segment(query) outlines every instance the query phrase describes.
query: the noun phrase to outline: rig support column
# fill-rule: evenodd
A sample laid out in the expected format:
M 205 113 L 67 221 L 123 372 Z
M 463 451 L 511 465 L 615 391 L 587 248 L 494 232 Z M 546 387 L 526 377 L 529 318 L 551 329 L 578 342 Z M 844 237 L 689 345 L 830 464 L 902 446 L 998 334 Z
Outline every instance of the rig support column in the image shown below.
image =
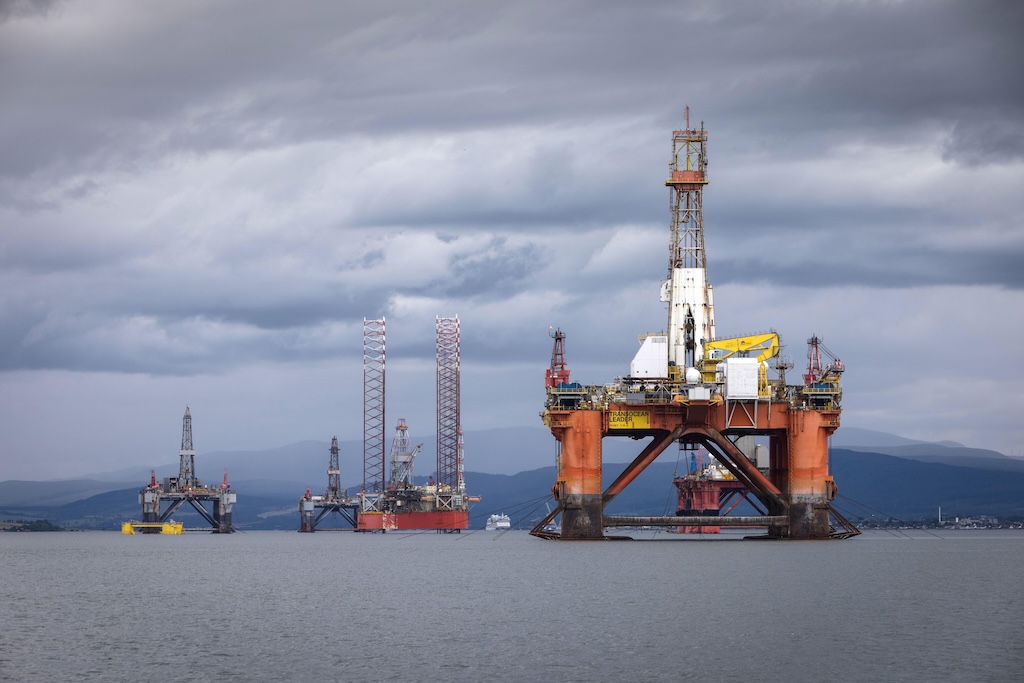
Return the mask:
M 232 524 L 233 508 L 236 498 L 236 493 L 229 491 L 222 491 L 219 496 L 213 498 L 213 517 L 216 523 L 216 527 L 213 533 L 232 533 L 234 530 Z
M 580 410 L 558 414 L 558 423 L 552 425 L 552 431 L 560 443 L 561 451 L 558 461 L 558 476 L 553 492 L 562 509 L 561 525 L 561 539 L 603 539 L 602 435 L 602 412 L 597 410 Z
M 299 500 L 300 518 L 300 532 L 311 533 L 315 532 L 315 504 L 307 487 L 307 495 Z
M 835 497 L 835 485 L 828 471 L 828 437 L 835 431 L 838 421 L 838 411 L 793 410 L 789 414 L 789 423 L 784 450 L 778 456 L 786 458 L 783 480 L 783 499 L 787 505 L 786 513 L 789 519 L 788 537 L 810 539 L 830 537 L 829 503 Z M 775 528 L 770 531 L 776 534 L 785 530 Z
M 141 491 L 139 495 L 142 506 L 142 519 L 143 523 L 151 524 L 160 522 L 160 491 L 157 489 L 150 489 L 148 488 Z

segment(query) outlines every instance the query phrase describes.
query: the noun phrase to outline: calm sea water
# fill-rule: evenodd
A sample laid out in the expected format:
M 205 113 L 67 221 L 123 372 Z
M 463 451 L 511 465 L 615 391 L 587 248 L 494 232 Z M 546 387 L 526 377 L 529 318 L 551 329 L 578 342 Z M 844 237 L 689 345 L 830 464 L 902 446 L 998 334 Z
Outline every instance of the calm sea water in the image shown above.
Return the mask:
M 252 532 L 231 535 L 125 536 L 113 532 L 0 534 L 0 680 L 7 681 L 906 681 L 1024 681 L 1024 647 L 1019 629 L 1024 615 L 1024 532 L 895 533 L 874 532 L 843 542 L 785 542 L 682 539 L 661 534 L 640 542 L 549 543 L 519 532 L 451 535 Z

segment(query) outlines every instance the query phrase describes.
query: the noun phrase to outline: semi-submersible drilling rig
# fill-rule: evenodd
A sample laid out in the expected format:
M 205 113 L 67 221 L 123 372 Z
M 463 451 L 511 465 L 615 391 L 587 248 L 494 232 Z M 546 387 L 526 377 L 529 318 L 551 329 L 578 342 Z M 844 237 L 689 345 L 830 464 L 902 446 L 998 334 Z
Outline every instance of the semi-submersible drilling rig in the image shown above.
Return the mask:
M 799 539 L 846 538 L 860 532 L 829 505 L 837 491 L 829 470 L 828 438 L 839 425 L 842 363 L 836 358 L 823 365 L 818 338 L 810 339 L 808 370 L 801 385 L 787 385 L 784 362 L 773 365 L 778 377 L 770 380 L 767 363 L 778 354 L 780 346 L 777 333 L 716 340 L 712 288 L 707 279 L 701 194 L 707 182 L 707 131 L 690 127 L 688 107 L 685 129 L 673 131 L 669 179 L 671 222 L 668 277 L 661 286 L 661 301 L 668 304 L 668 330 L 641 337 L 642 344 L 630 366 L 630 374 L 604 386 L 570 383 L 564 355 L 564 334 L 556 330 L 551 366 L 546 376 L 546 405 L 541 417 L 558 442 L 557 479 L 552 491 L 558 505 L 530 532 L 541 537 L 563 539 L 602 539 L 606 527 L 679 526 L 766 527 L 769 537 Z M 702 515 L 652 517 L 608 515 L 604 508 L 670 445 L 677 443 L 686 451 L 704 446 L 760 503 L 764 514 L 736 516 Z M 602 439 L 607 436 L 651 440 L 609 487 L 603 488 Z M 768 466 L 762 470 L 738 445 L 746 435 L 768 441 Z M 550 524 L 560 514 L 560 527 Z
M 179 472 L 177 477 L 166 477 L 162 483 L 157 481 L 155 472 L 151 472 L 150 483 L 139 492 L 139 501 L 142 507 L 143 523 L 128 523 L 127 526 L 137 528 L 143 533 L 162 533 L 163 528 L 186 502 L 209 524 L 213 533 L 233 533 L 232 516 L 237 496 L 229 483 L 226 469 L 222 482 L 217 486 L 205 486 L 196 475 L 195 462 L 195 452 L 192 439 L 192 418 L 187 405 L 183 419 L 181 448 L 179 452 Z M 204 507 L 205 502 L 212 502 L 212 513 Z M 167 502 L 168 506 L 161 511 L 162 502 Z

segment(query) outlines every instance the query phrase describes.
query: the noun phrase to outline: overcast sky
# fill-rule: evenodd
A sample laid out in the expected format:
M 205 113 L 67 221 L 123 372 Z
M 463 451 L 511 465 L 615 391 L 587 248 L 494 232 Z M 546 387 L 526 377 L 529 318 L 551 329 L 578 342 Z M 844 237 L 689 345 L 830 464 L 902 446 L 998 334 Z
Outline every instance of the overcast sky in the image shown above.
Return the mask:
M 1013 2 L 377 2 L 0 2 L 0 479 L 53 478 L 176 461 L 184 407 L 191 406 L 196 452 L 277 447 L 305 439 L 362 438 L 362 319 L 386 316 L 388 329 L 387 425 L 404 416 L 414 436 L 434 434 L 434 324 L 437 314 L 462 319 L 464 429 L 539 424 L 552 325 L 567 332 L 567 360 L 576 381 L 601 384 L 626 373 L 640 333 L 663 329 L 666 315 L 657 293 L 667 272 L 669 190 L 664 187 L 673 128 L 682 127 L 684 106 L 709 130 L 709 184 L 704 197 L 707 258 L 720 337 L 777 329 L 799 377 L 814 333 L 845 363 L 843 424 L 1024 455 L 1024 86 L 1024 4 Z M 361 454 L 343 454 L 343 469 L 361 469 Z

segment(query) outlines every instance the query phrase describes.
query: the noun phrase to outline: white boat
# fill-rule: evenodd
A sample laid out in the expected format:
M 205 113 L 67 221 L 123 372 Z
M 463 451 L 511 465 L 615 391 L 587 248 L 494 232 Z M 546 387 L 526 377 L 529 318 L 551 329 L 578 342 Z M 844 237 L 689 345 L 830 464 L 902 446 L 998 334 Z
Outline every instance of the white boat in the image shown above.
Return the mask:
M 506 514 L 491 514 L 487 521 L 485 528 L 487 530 L 507 530 L 511 529 L 511 520 Z

